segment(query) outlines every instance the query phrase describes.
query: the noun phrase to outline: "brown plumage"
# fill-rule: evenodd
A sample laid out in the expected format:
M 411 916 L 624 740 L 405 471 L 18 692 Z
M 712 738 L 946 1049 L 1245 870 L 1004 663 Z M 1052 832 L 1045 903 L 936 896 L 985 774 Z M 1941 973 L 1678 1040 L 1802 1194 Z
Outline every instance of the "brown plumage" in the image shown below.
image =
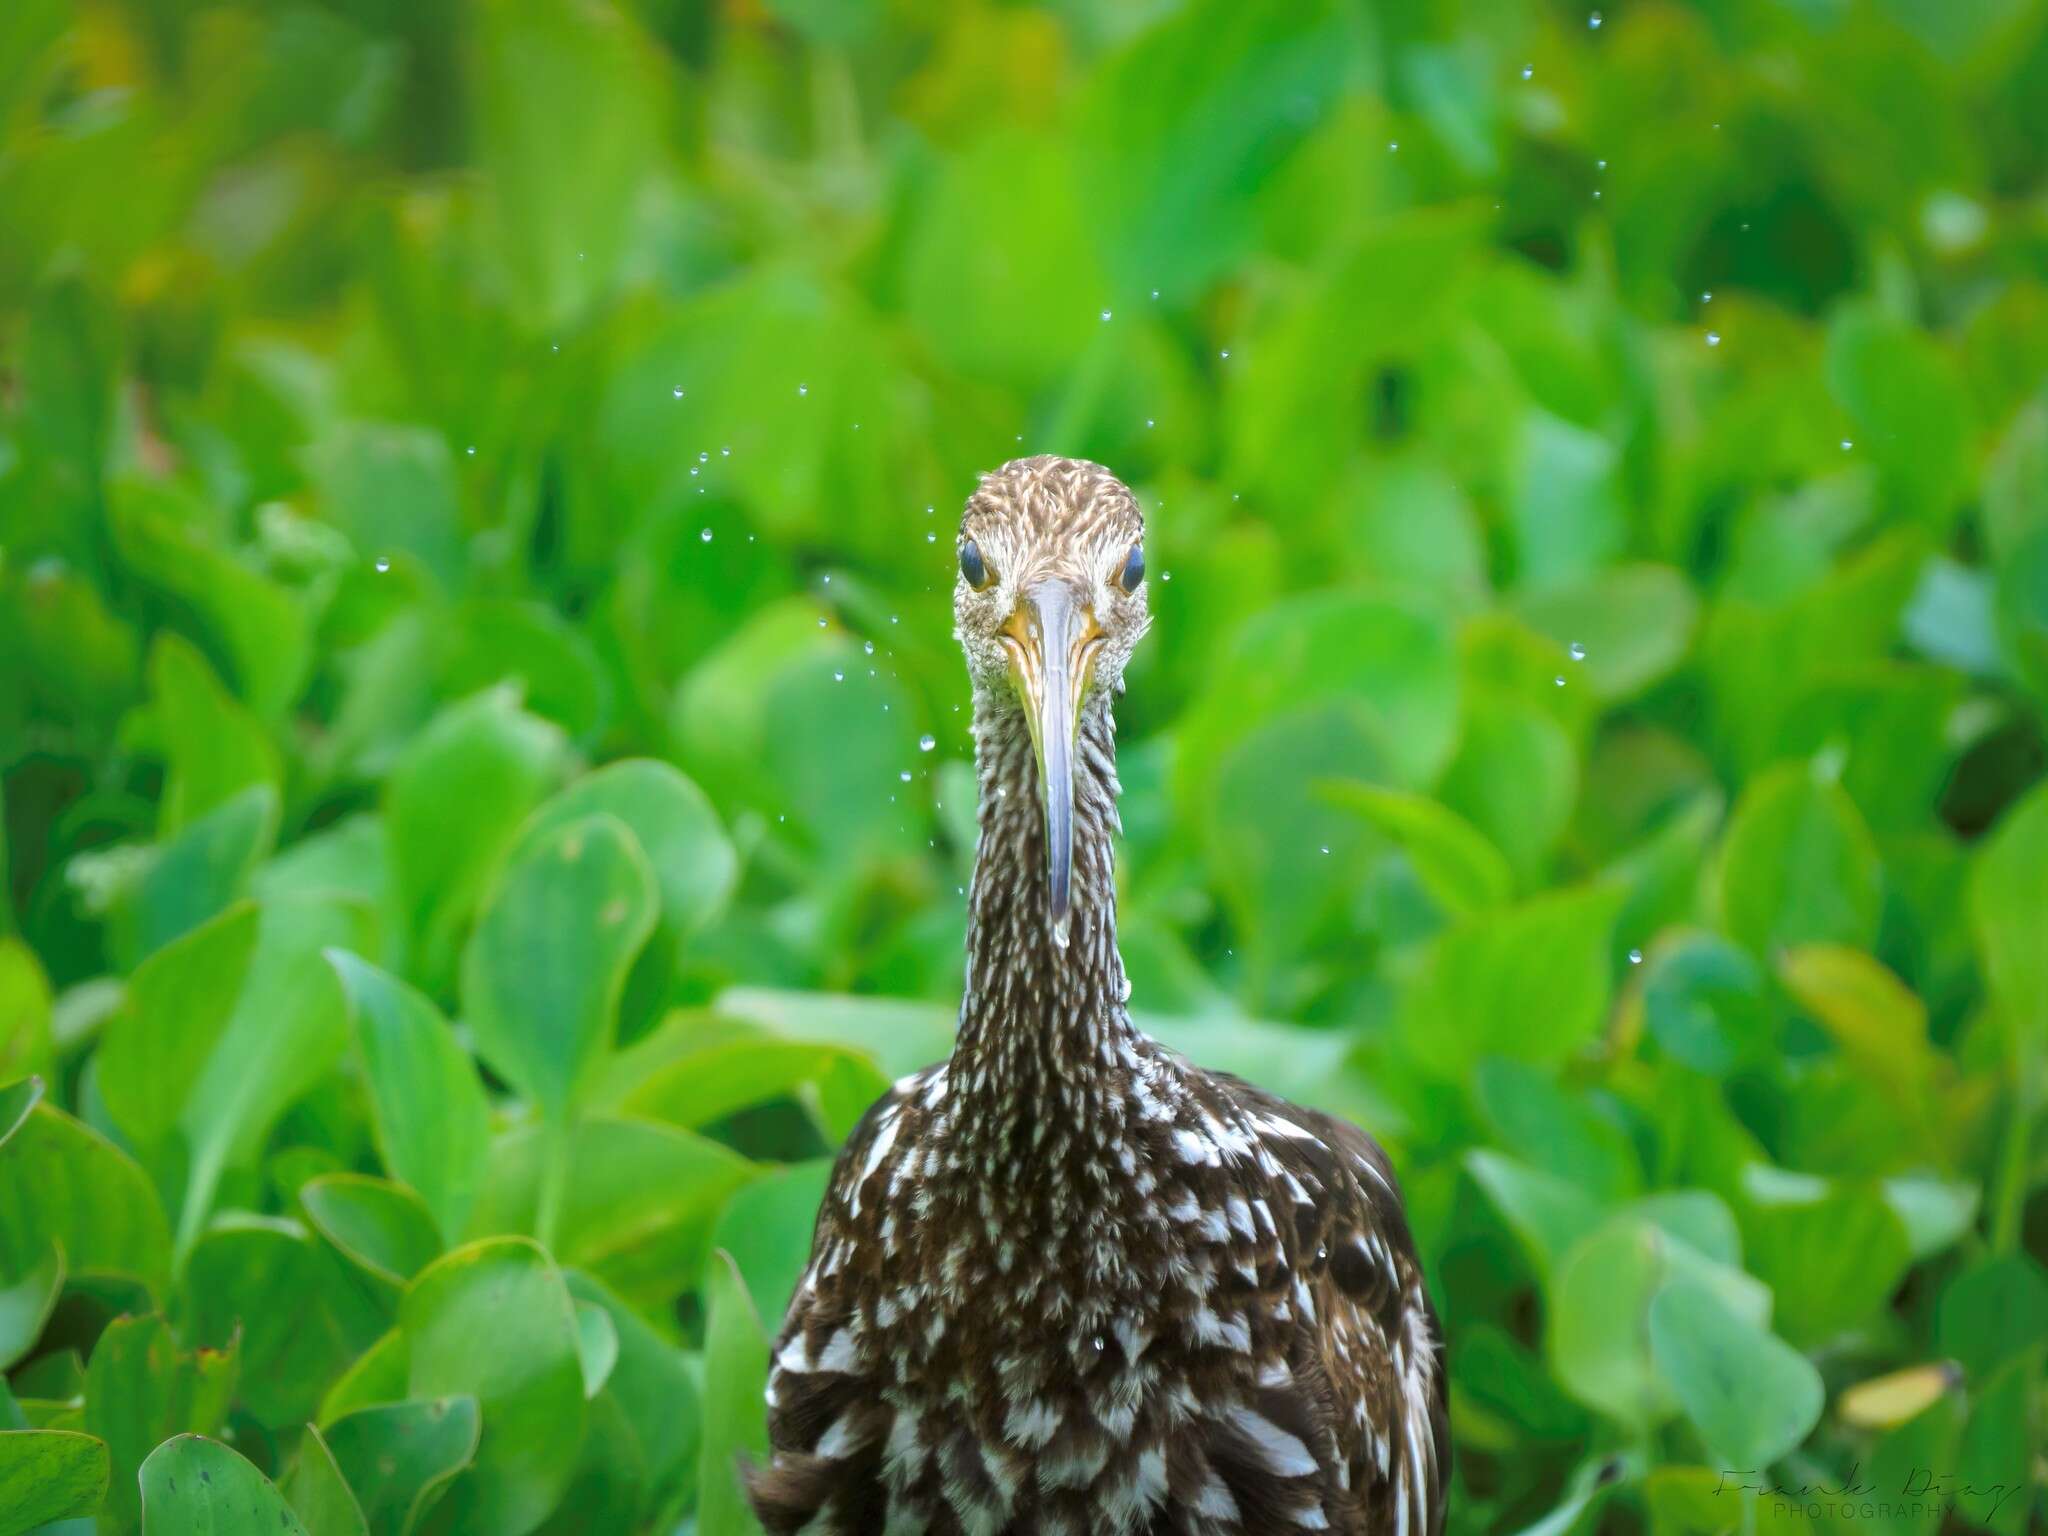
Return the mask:
M 1117 828 L 1112 707 L 1130 651 L 1147 627 L 1139 510 L 1127 489 L 1099 465 L 1043 456 L 1015 461 L 983 479 L 963 515 L 956 621 L 974 687 L 981 839 L 970 903 L 967 984 L 953 1056 L 902 1081 L 869 1111 L 841 1154 L 815 1230 L 812 1258 L 776 1344 L 768 1395 L 772 1461 L 750 1473 L 750 1496 L 769 1532 L 1248 1536 L 1308 1530 L 1369 1536 L 1432 1536 L 1441 1529 L 1449 1453 L 1439 1335 L 1389 1163 L 1359 1129 L 1180 1060 L 1132 1027 L 1116 933 L 1111 839 Z

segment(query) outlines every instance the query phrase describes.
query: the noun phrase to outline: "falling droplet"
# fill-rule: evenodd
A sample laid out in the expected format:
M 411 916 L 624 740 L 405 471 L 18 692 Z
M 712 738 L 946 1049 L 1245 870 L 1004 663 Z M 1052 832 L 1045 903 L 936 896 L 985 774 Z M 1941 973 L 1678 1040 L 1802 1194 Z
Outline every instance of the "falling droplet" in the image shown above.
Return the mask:
M 1702 291 L 1700 302 L 1704 305 L 1712 302 L 1713 296 L 1712 291 Z
M 801 383 L 797 387 L 797 392 L 801 398 L 808 395 L 808 388 L 807 384 Z
M 1632 948 L 1628 953 L 1628 960 L 1631 965 L 1641 965 L 1643 958 L 1642 951 L 1637 948 Z
M 389 559 L 380 557 L 374 561 L 374 569 L 380 573 L 387 573 L 391 567 L 391 563 Z
M 1841 450 L 1845 452 L 1851 451 L 1853 447 L 1853 441 L 1847 438 L 1843 438 L 1840 443 Z
M 1327 855 L 1332 851 L 1328 845 L 1320 845 L 1320 851 L 1323 855 Z
M 1609 165 L 1606 159 L 1598 159 L 1596 163 L 1597 170 L 1605 171 Z
M 732 451 L 730 446 L 722 446 L 720 452 L 722 457 L 730 457 Z
M 843 670 L 839 669 L 835 669 L 833 673 L 833 678 L 835 682 L 843 682 L 845 675 Z
M 1571 659 L 1575 661 L 1582 661 L 1587 654 L 1585 646 L 1579 642 L 1572 642 L 1567 651 Z
M 1525 82 L 1533 78 L 1533 65 L 1525 65 L 1521 71 L 1521 77 Z
M 1561 674 L 1554 677 L 1554 685 L 1559 688 L 1564 688 L 1567 684 L 1567 679 Z
M 908 783 L 912 781 L 913 774 L 908 770 L 904 770 L 899 773 L 899 780 L 904 783 Z
M 1153 418 L 1146 418 L 1146 428 L 1151 429 L 1155 427 L 1156 423 Z
M 707 526 L 700 530 L 700 540 L 707 544 L 713 541 L 714 534 L 712 529 Z
M 1721 338 L 1718 332 L 1708 331 L 1705 337 L 1706 345 L 1710 347 L 1716 347 L 1720 344 Z
M 875 653 L 875 646 L 871 640 L 864 643 L 864 653 L 871 656 Z
M 1161 575 L 1161 580 L 1165 582 L 1169 582 L 1173 579 L 1171 571 L 1163 571 Z
M 1160 296 L 1160 290 L 1155 288 L 1150 291 L 1150 296 L 1152 300 L 1158 300 Z
M 476 446 L 472 444 L 466 448 L 466 455 L 472 457 L 476 455 L 477 451 Z
M 1228 360 L 1230 353 L 1228 349 L 1221 349 L 1219 353 L 1219 357 L 1224 360 Z
M 1113 312 L 1109 309 L 1105 309 L 1100 312 L 1100 317 L 1101 321 L 1106 323 L 1112 320 L 1113 316 Z
M 672 389 L 672 397 L 676 399 L 680 399 L 684 398 L 685 392 L 682 386 L 677 386 Z
M 918 743 L 921 751 L 928 753 L 936 749 L 936 738 L 929 732 L 921 736 Z
M 1594 30 L 1600 29 L 1603 23 L 1603 18 L 1600 12 L 1594 11 L 1589 15 L 1588 22 L 1589 29 Z
M 1602 196 L 1602 190 L 1595 188 L 1592 193 L 1593 200 L 1601 200 Z
M 1389 153 L 1397 153 L 1400 147 L 1398 141 L 1389 141 L 1388 148 Z
M 827 618 L 821 617 L 817 621 L 818 627 L 823 628 L 827 628 Z
M 927 531 L 926 538 L 928 544 L 936 543 L 936 533 L 932 531 Z

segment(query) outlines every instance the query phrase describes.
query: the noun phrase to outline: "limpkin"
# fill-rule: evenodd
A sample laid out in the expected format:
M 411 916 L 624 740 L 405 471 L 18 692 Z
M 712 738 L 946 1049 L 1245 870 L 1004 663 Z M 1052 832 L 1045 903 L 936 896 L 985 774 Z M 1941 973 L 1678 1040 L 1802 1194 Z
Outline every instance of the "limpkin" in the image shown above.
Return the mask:
M 981 1536 L 1255 1536 L 1292 1530 L 1429 1536 L 1441 1530 L 1449 1452 L 1439 1332 L 1388 1158 L 1360 1129 L 1180 1059 L 1133 1027 L 1116 933 L 1111 836 L 1119 830 L 1112 707 L 1134 646 L 1149 626 L 1140 511 L 1129 489 L 1098 464 L 1047 455 L 1016 460 L 981 479 L 962 515 L 954 616 L 972 680 L 981 837 L 969 900 L 966 988 L 951 1058 L 902 1080 L 867 1113 L 841 1153 L 815 1228 L 811 1258 L 775 1344 L 768 1390 L 770 1461 L 747 1472 L 751 1501 L 768 1531 Z

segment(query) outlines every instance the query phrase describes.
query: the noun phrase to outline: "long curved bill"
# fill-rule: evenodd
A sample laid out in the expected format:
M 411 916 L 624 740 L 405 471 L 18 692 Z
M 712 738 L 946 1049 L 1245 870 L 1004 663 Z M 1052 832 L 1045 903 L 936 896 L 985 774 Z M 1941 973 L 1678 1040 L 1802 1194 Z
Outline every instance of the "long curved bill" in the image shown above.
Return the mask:
M 1023 699 L 1037 761 L 1046 828 L 1048 913 L 1053 939 L 1063 948 L 1067 941 L 1071 909 L 1074 797 L 1074 746 L 1086 676 L 1100 633 L 1093 614 L 1064 582 L 1048 579 L 1033 586 L 1024 596 L 1006 628 L 1013 670 Z

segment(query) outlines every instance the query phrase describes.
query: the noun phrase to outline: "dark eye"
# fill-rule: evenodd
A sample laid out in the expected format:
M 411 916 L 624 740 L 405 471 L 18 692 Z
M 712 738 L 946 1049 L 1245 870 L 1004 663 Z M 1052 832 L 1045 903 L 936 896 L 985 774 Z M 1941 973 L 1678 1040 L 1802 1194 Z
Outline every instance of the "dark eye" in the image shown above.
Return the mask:
M 1142 544 L 1134 544 L 1129 552 L 1119 577 L 1121 588 L 1128 593 L 1134 592 L 1143 579 L 1145 567 Z
M 970 538 L 961 545 L 959 553 L 959 564 L 962 575 L 973 589 L 980 590 L 988 584 L 989 574 L 984 560 L 975 541 Z

